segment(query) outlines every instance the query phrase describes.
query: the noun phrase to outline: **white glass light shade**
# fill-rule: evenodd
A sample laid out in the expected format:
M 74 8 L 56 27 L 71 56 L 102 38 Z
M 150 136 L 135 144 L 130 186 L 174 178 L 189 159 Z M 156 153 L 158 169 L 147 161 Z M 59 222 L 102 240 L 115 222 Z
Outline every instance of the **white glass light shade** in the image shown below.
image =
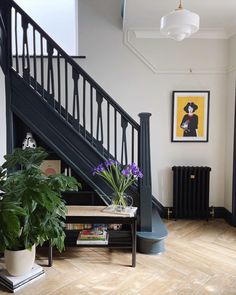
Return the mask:
M 196 14 L 185 9 L 178 9 L 174 11 L 173 11 L 167 15 L 162 17 L 161 20 L 160 29 L 161 33 L 175 40 L 180 41 L 188 37 L 199 30 L 199 26 L 200 20 L 199 15 Z

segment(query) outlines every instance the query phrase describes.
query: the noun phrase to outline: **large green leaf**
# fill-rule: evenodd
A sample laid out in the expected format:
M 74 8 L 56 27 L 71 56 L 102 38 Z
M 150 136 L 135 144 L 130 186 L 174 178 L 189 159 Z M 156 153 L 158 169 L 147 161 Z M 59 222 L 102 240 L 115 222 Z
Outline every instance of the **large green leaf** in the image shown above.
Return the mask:
M 41 244 L 50 239 L 53 243 L 61 252 L 64 247 L 64 240 L 65 236 L 63 219 L 65 219 L 66 213 L 66 206 L 61 196 L 61 192 L 70 189 L 77 189 L 81 187 L 75 178 L 59 174 L 47 177 L 43 175 L 39 166 L 48 154 L 40 147 L 35 149 L 16 149 L 13 154 L 5 156 L 5 162 L 0 169 L 0 187 L 5 193 L 2 200 L 0 200 L 0 252 L 6 248 L 14 250 L 24 248 L 29 248 L 34 244 Z

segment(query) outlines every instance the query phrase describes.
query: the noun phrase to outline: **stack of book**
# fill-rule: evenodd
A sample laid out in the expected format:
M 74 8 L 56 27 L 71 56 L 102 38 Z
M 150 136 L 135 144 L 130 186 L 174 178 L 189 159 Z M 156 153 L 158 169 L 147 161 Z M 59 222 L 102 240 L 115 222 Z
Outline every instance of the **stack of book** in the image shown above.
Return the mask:
M 1 270 L 0 273 L 0 284 L 4 286 L 13 293 L 20 289 L 21 288 L 35 281 L 35 280 L 40 278 L 45 274 L 43 268 L 40 266 L 36 264 L 35 263 L 30 273 L 26 275 L 20 276 L 15 277 L 10 275 L 9 274 L 6 269 Z
M 92 229 L 82 230 L 79 234 L 77 241 L 77 245 L 99 245 L 107 245 L 108 243 L 108 234 L 106 230 L 105 229 L 101 229 L 96 228 Z

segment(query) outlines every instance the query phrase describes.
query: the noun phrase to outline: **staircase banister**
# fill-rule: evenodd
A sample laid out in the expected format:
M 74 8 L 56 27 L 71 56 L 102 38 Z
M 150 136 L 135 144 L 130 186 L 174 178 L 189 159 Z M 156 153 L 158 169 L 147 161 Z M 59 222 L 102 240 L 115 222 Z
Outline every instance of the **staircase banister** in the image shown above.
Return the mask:
M 74 61 L 52 38 L 30 17 L 20 6 L 12 0 L 10 0 L 12 4 L 12 5 L 16 10 L 18 12 L 23 15 L 27 18 L 27 22 L 29 23 L 42 34 L 45 39 L 49 42 L 51 46 L 57 50 L 67 61 L 73 68 L 74 70 L 83 76 L 85 80 L 86 80 L 112 105 L 138 132 L 140 127 L 138 123 L 121 107 L 117 104 L 115 100 L 107 93 L 106 93 L 100 85 L 88 74 L 81 68 L 79 64 Z
M 108 94 L 93 80 L 94 84 L 95 82 L 94 88 L 96 88 L 99 93 L 106 99 L 110 102 L 109 103 L 124 117 L 138 132 L 140 128 L 140 125 L 126 112 L 123 108 L 119 106 L 117 102 Z M 89 82 L 92 84 L 90 80 Z

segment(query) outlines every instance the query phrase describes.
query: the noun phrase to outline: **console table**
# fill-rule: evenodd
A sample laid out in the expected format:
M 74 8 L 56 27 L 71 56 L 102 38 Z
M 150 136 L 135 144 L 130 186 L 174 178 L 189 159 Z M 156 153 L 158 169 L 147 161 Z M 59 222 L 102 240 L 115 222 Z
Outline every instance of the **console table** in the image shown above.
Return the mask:
M 94 224 L 131 224 L 131 233 L 132 263 L 132 267 L 136 267 L 136 240 L 137 224 L 137 220 L 136 213 L 132 216 L 128 216 L 123 214 L 106 212 L 102 211 L 107 207 L 105 206 L 67 206 L 68 212 L 66 218 L 66 223 L 78 223 L 85 224 L 89 223 Z M 52 251 L 52 247 L 53 246 L 49 245 L 49 252 L 48 263 L 51 267 L 53 259 Z M 109 244 L 104 247 L 109 247 Z

